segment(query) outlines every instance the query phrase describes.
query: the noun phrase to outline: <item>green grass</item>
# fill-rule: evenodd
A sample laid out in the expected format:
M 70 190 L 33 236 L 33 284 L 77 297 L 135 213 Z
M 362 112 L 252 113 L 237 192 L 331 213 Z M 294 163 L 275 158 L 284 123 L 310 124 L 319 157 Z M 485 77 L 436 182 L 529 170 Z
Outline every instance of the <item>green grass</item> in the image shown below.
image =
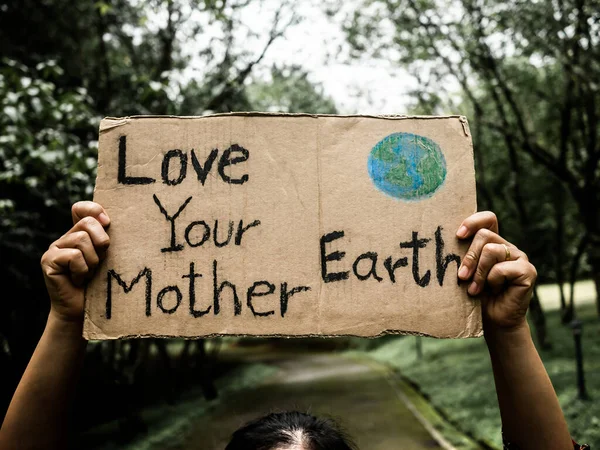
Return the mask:
M 371 357 L 401 369 L 402 374 L 420 390 L 440 412 L 459 428 L 476 438 L 494 447 L 501 448 L 500 430 L 501 426 L 491 366 L 484 339 L 446 340 L 422 338 L 423 358 L 417 361 L 414 336 L 386 339 L 380 346 L 368 351 Z M 553 346 L 551 350 L 540 352 L 542 358 L 553 383 L 573 436 L 578 442 L 590 444 L 592 448 L 600 448 L 600 324 L 593 305 L 586 305 L 577 312 L 584 323 L 583 344 L 586 383 L 591 400 L 583 402 L 577 399 L 576 379 L 574 353 L 574 342 L 570 328 L 561 325 L 558 311 L 547 312 L 548 327 Z

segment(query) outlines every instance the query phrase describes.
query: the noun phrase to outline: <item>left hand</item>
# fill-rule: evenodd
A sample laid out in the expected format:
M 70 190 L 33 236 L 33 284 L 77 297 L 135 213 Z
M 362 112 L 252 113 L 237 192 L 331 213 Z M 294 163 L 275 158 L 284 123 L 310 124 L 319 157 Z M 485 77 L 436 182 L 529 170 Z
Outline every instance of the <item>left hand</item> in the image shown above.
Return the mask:
M 500 236 L 497 219 L 494 213 L 488 211 L 476 213 L 464 220 L 457 232 L 457 237 L 461 239 L 472 238 L 472 242 L 463 260 L 458 273 L 459 279 L 469 281 L 468 294 L 481 298 L 484 329 L 490 332 L 491 328 L 502 329 L 516 329 L 526 324 L 526 314 L 532 295 L 537 273 L 535 268 L 529 261 L 526 254 Z
M 72 215 L 74 226 L 65 234 L 51 245 L 42 257 L 41 264 L 46 286 L 51 300 L 50 316 L 64 320 L 81 324 L 83 320 L 84 310 L 84 284 L 92 275 L 94 270 L 106 254 L 110 241 L 109 237 L 105 230 L 110 224 L 110 219 L 101 205 L 88 201 L 74 203 L 72 210 Z

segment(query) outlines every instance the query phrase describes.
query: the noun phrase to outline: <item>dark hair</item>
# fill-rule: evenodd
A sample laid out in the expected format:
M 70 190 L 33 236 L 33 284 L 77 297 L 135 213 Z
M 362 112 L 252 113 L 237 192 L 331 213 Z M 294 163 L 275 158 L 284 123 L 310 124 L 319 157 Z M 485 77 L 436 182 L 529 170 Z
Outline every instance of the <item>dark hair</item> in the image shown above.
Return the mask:
M 356 450 L 355 446 L 347 436 L 333 420 L 325 418 L 318 418 L 308 414 L 292 411 L 293 412 L 273 413 L 248 423 L 233 433 L 232 438 L 225 450 L 272 450 L 286 445 L 303 444 L 306 450 Z

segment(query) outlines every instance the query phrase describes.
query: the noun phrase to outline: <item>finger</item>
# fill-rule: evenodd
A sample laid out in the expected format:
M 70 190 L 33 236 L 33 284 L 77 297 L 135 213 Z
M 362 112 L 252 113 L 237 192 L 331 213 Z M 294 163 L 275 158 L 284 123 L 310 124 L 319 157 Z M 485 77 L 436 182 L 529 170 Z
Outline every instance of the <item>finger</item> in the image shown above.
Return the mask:
M 106 227 L 110 224 L 110 220 L 107 213 L 101 205 L 97 203 L 89 201 L 81 201 L 76 203 L 72 207 L 72 214 L 73 224 L 77 223 L 82 219 L 86 217 L 93 217 L 97 219 L 102 225 Z
M 88 234 L 99 257 L 103 258 L 110 243 L 110 238 L 101 224 L 94 217 L 88 216 L 78 221 L 65 236 L 76 232 L 83 231 Z
M 509 247 L 504 244 L 488 243 L 484 245 L 477 266 L 474 272 L 473 279 L 468 289 L 468 293 L 471 295 L 477 295 L 483 290 L 489 273 L 495 264 L 507 261 L 507 258 L 514 260 L 521 258 L 521 253 L 518 249 L 514 248 L 514 251 L 507 250 Z
M 494 265 L 491 269 L 486 280 L 487 284 L 492 290 L 497 292 L 503 289 L 508 285 L 515 287 L 519 287 L 525 290 L 532 290 L 537 278 L 537 272 L 534 266 L 523 258 L 517 259 L 519 260 L 502 262 Z
M 52 277 L 62 275 L 70 276 L 73 283 L 77 286 L 81 286 L 89 272 L 89 269 L 82 253 L 79 249 L 71 248 L 66 248 L 62 249 L 57 247 L 53 247 L 46 252 L 42 263 L 45 273 L 48 277 Z
M 496 215 L 490 211 L 484 211 L 482 212 L 478 212 L 470 216 L 463 221 L 456 234 L 458 238 L 465 239 L 476 234 L 481 229 L 488 229 L 495 233 L 499 233 L 498 221 Z
M 478 264 L 481 253 L 485 245 L 489 243 L 504 244 L 508 246 L 510 245 L 507 241 L 497 234 L 485 228 L 481 228 L 475 235 L 468 250 L 463 259 L 458 274 L 459 278 L 465 280 L 469 279 L 473 275 Z M 510 246 L 511 252 L 514 247 Z
M 84 257 L 86 264 L 91 272 L 99 264 L 100 259 L 93 245 L 92 240 L 87 232 L 83 231 L 75 231 L 77 232 L 69 233 L 62 237 L 53 244 L 55 246 L 62 249 L 65 248 L 76 248 L 80 250 Z

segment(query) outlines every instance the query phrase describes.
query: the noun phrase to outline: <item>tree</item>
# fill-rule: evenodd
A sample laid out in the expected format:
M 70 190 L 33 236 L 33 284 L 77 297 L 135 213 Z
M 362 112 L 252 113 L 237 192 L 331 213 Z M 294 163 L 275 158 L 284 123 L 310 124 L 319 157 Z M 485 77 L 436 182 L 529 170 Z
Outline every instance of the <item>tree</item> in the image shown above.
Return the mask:
M 281 69 L 281 78 L 263 81 L 253 75 L 272 45 L 297 19 L 291 3 L 281 2 L 272 14 L 270 28 L 256 38 L 260 46 L 249 49 L 240 39 L 247 0 L 154 0 L 147 2 L 120 0 L 81 2 L 58 0 L 13 2 L 0 0 L 0 139 L 0 282 L 8 295 L 2 296 L 0 325 L 0 417 L 42 331 L 47 315 L 48 301 L 38 262 L 48 245 L 70 227 L 70 206 L 74 201 L 91 198 L 95 174 L 98 127 L 102 115 L 161 114 L 203 114 L 208 111 L 253 110 L 267 108 L 269 99 L 284 98 L 290 112 L 300 108 L 309 113 L 334 107 L 298 68 Z M 124 433 L 141 428 L 137 411 L 144 399 L 145 384 L 138 379 L 178 371 L 181 380 L 197 383 L 200 377 L 206 397 L 216 396 L 212 380 L 201 376 L 212 355 L 204 352 L 204 344 L 186 350 L 178 366 L 165 340 L 91 344 L 86 365 L 94 369 L 84 373 L 82 398 L 96 405 L 92 420 L 105 420 L 124 410 Z M 192 58 L 201 69 L 194 78 L 184 74 Z M 162 391 L 152 400 L 171 400 L 178 392 Z M 186 384 L 173 382 L 174 389 L 185 389 Z M 283 92 L 297 82 L 295 91 Z M 257 35 L 250 28 L 246 34 Z M 304 100 L 299 91 L 306 90 Z
M 248 86 L 247 91 L 250 102 L 256 111 L 274 111 L 291 113 L 296 112 L 304 112 L 318 114 L 335 114 L 337 110 L 333 100 L 325 96 L 321 87 L 312 83 L 309 79 L 308 73 L 301 68 L 296 66 L 282 68 L 275 66 L 270 70 L 270 78 L 266 81 L 256 79 Z
M 3 312 L 0 316 L 0 332 L 4 337 L 17 370 L 24 369 L 38 337 L 48 305 L 41 276 L 31 278 L 33 273 L 39 273 L 39 259 L 43 248 L 47 247 L 56 230 L 64 230 L 69 228 L 70 205 L 75 199 L 89 196 L 92 191 L 95 157 L 94 129 L 98 124 L 98 120 L 91 110 L 91 103 L 84 88 L 70 90 L 60 88 L 56 82 L 64 73 L 53 61 L 37 64 L 33 70 L 13 60 L 4 59 L 0 71 L 0 250 L 2 257 L 1 283 L 12 296 L 4 296 L 2 304 Z
M 531 2 L 523 0 L 386 0 L 366 2 L 346 23 L 347 38 L 356 52 L 370 51 L 392 59 L 415 75 L 421 82 L 416 96 L 422 105 L 427 103 L 438 111 L 443 99 L 449 105 L 459 92 L 459 101 L 464 99 L 463 109 L 470 112 L 476 141 L 475 148 L 478 161 L 480 192 L 487 202 L 493 196 L 481 176 L 497 168 L 485 168 L 485 139 L 495 139 L 511 169 L 512 201 L 524 235 L 526 246 L 537 241 L 536 222 L 532 214 L 539 204 L 554 205 L 559 209 L 552 216 L 567 214 L 575 207 L 578 220 L 568 219 L 570 223 L 580 221 L 584 232 L 568 242 L 574 248 L 583 247 L 599 292 L 600 287 L 600 153 L 598 120 L 600 96 L 596 80 L 600 74 L 598 39 L 600 28 L 600 5 L 599 1 L 569 0 Z M 531 197 L 531 191 L 539 180 L 545 186 L 564 185 L 566 198 L 561 201 L 556 187 L 547 191 L 541 198 Z M 565 227 L 558 218 L 553 225 L 558 231 L 551 243 L 555 245 Z M 526 169 L 534 167 L 538 177 L 534 183 Z

